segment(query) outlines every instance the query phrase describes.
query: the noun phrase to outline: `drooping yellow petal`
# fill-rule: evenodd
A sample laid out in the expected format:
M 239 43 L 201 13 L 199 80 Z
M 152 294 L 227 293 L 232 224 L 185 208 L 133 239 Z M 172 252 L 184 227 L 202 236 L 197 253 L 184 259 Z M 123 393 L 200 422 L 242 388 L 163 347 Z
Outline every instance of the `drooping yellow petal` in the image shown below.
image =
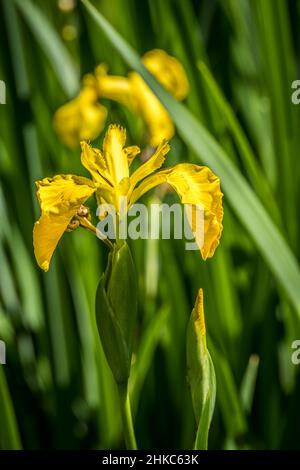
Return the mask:
M 35 257 L 40 268 L 46 272 L 48 271 L 50 262 L 54 251 L 60 239 L 67 228 L 70 221 L 70 219 L 66 214 L 62 215 L 55 215 L 46 213 L 41 215 L 40 219 L 34 224 L 33 235 L 33 240 Z
M 88 178 L 71 175 L 58 175 L 51 178 L 45 178 L 42 180 L 36 182 L 37 190 L 37 195 L 42 212 L 57 213 L 61 214 L 67 212 L 70 207 L 78 205 L 79 207 L 95 190 L 95 185 Z
M 202 246 L 200 246 L 202 256 L 204 260 L 212 256 L 219 243 L 223 227 L 222 224 L 223 214 L 222 197 L 223 195 L 220 188 L 220 179 L 208 168 L 190 164 L 178 164 L 172 170 L 167 182 L 174 188 L 181 198 L 182 203 L 192 205 L 203 205 L 204 213 L 204 237 Z M 198 241 L 196 233 L 196 241 Z
M 159 145 L 154 153 L 145 163 L 138 167 L 136 171 L 131 175 L 130 180 L 131 185 L 132 189 L 142 180 L 161 167 L 165 160 L 165 155 L 169 152 L 170 148 L 169 144 L 165 141 L 162 141 Z
M 98 92 L 100 98 L 104 98 L 116 101 L 126 106 L 133 111 L 136 111 L 137 106 L 132 88 L 132 84 L 128 78 L 126 77 L 110 75 L 107 74 L 107 67 L 105 64 L 101 64 L 95 69 L 95 74 L 97 82 Z
M 116 187 L 123 178 L 127 178 L 129 175 L 129 167 L 126 153 L 124 151 L 124 147 L 126 139 L 126 131 L 121 126 L 115 125 L 110 125 L 104 139 L 103 146 L 103 153 L 106 164 L 111 180 Z
M 178 194 L 183 204 L 188 204 L 192 206 L 202 206 L 204 211 L 204 228 L 203 239 L 199 237 L 202 241 L 200 248 L 203 259 L 207 259 L 213 255 L 218 244 L 223 229 L 222 224 L 223 214 L 222 199 L 222 195 L 219 178 L 213 174 L 209 168 L 190 164 L 179 164 L 170 169 L 162 170 L 157 173 L 150 176 L 141 182 L 139 186 L 133 191 L 130 201 L 130 206 L 146 192 L 156 186 L 162 183 L 168 183 Z M 197 232 L 194 236 L 198 242 Z M 190 222 L 192 217 L 189 217 Z
M 93 194 L 96 189 L 93 183 L 86 178 L 69 175 L 59 175 L 52 178 L 46 178 L 36 183 L 37 187 L 37 195 L 41 208 L 42 214 L 39 220 L 35 223 L 33 233 L 33 240 L 35 256 L 39 265 L 44 271 L 48 270 L 50 261 L 53 253 L 60 239 L 71 220 L 77 212 L 80 206 Z
M 136 72 L 132 72 L 129 76 L 132 84 L 138 105 L 138 113 L 141 115 L 147 126 L 149 135 L 149 143 L 154 147 L 158 146 L 162 140 L 170 140 L 173 136 L 175 132 L 174 126 L 170 117 L 167 111 L 141 77 Z
M 64 105 L 56 111 L 53 122 L 56 132 L 64 143 L 71 148 L 76 148 L 79 144 L 81 140 L 92 140 L 96 138 L 103 129 L 107 114 L 106 108 L 97 102 L 98 97 L 95 85 L 95 79 L 90 76 L 86 76 L 83 82 L 83 88 L 77 97 Z
M 189 89 L 188 80 L 184 69 L 180 62 L 176 58 L 169 55 L 164 51 L 159 49 L 155 49 L 148 52 L 142 57 L 142 61 L 147 68 L 176 99 L 182 100 L 187 96 Z

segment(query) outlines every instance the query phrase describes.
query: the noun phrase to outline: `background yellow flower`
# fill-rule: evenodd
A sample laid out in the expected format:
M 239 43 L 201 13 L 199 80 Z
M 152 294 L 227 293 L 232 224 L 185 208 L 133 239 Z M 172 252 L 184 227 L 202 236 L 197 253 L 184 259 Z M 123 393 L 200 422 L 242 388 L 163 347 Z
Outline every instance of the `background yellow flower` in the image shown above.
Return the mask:
M 133 112 L 142 118 L 146 125 L 147 139 L 150 145 L 156 147 L 163 139 L 170 140 L 176 131 L 169 115 L 139 74 L 132 72 L 126 77 L 110 75 L 107 73 L 108 69 L 105 64 L 100 64 L 95 71 L 95 77 L 91 75 L 86 76 L 79 96 L 57 110 L 54 117 L 54 127 L 63 142 L 72 149 L 78 146 L 81 140 L 93 140 L 99 135 L 103 128 L 107 113 L 105 107 L 97 103 L 98 98 L 103 98 L 115 101 L 127 107 Z M 171 93 L 179 100 L 183 100 L 188 95 L 188 82 L 185 71 L 177 59 L 168 55 L 164 50 L 151 50 L 141 58 L 145 65 L 163 85 Z

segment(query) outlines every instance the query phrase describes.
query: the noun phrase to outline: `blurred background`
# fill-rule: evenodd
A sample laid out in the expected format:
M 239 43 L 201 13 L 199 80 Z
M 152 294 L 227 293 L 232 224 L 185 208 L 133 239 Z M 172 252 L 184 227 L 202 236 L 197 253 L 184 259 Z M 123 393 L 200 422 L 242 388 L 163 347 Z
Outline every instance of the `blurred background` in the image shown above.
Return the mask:
M 224 188 L 224 231 L 220 245 L 213 259 L 203 262 L 197 252 L 186 252 L 182 241 L 137 240 L 131 244 L 139 276 L 139 318 L 135 341 L 131 391 L 137 437 L 140 449 L 191 448 L 196 429 L 186 377 L 185 343 L 187 322 L 199 287 L 203 287 L 209 348 L 214 361 L 217 379 L 217 401 L 209 441 L 210 449 L 273 449 L 300 448 L 298 433 L 300 413 L 300 366 L 292 363 L 292 342 L 300 338 L 299 230 L 299 191 L 300 107 L 291 103 L 292 82 L 299 77 L 299 36 L 300 2 L 293 0 L 92 0 L 94 5 L 139 54 L 155 48 L 163 49 L 180 60 L 188 76 L 191 90 L 184 104 L 223 148 L 229 161 L 253 190 L 268 216 L 265 225 L 246 230 Z M 69 150 L 60 142 L 53 129 L 53 113 L 78 92 L 82 76 L 104 61 L 112 74 L 126 75 L 130 69 L 93 21 L 78 0 L 0 0 L 0 79 L 6 83 L 6 105 L 0 105 L 0 338 L 6 343 L 6 365 L 0 365 L 0 449 L 94 449 L 123 448 L 117 392 L 99 342 L 94 315 L 94 300 L 97 283 L 106 263 L 107 250 L 96 238 L 81 230 L 65 234 L 54 256 L 51 268 L 45 275 L 36 265 L 32 245 L 32 227 L 39 215 L 34 182 L 42 177 L 65 173 L 87 175 L 80 163 L 80 149 Z M 106 125 L 117 122 L 128 128 L 128 144 L 145 145 L 139 119 L 118 103 L 102 100 L 108 110 Z M 172 140 L 168 164 L 185 161 L 200 162 L 177 133 Z M 274 247 L 272 257 L 264 256 L 265 251 L 273 248 L 263 236 L 268 231 L 282 234 L 284 247 L 291 251 L 288 259 Z M 143 199 L 159 201 L 163 193 L 158 189 Z M 102 133 L 94 144 L 101 147 Z

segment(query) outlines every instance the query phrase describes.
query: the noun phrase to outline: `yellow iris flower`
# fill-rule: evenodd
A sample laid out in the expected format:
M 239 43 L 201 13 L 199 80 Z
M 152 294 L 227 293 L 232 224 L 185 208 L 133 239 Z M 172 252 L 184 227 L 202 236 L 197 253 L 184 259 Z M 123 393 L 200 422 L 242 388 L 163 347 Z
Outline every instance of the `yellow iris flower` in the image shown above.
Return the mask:
M 68 146 L 72 148 L 76 147 L 81 140 L 93 140 L 98 136 L 103 128 L 106 117 L 106 109 L 96 101 L 102 98 L 113 100 L 128 107 L 132 112 L 141 116 L 147 127 L 149 144 L 155 147 L 164 139 L 170 140 L 175 132 L 174 126 L 169 114 L 139 74 L 135 72 L 130 72 L 127 77 L 108 75 L 106 65 L 102 64 L 96 68 L 95 75 L 88 75 L 83 82 L 83 87 L 78 97 L 58 109 L 54 117 L 54 126 L 62 141 Z M 162 50 L 156 49 L 148 52 L 142 57 L 142 61 L 147 68 L 176 99 L 182 100 L 188 95 L 189 85 L 185 71 L 179 61 Z
M 183 204 L 197 205 L 202 204 L 204 208 L 204 242 L 201 248 L 203 260 L 212 256 L 219 242 L 222 230 L 223 209 L 219 178 L 215 176 L 209 168 L 186 163 L 178 164 L 173 167 L 156 171 L 161 167 L 170 148 L 166 141 L 162 141 L 152 156 L 131 174 L 130 165 L 134 158 L 140 153 L 140 149 L 136 146 L 125 147 L 126 135 L 125 129 L 116 125 L 110 125 L 104 139 L 103 151 L 93 148 L 87 142 L 82 142 L 81 162 L 91 175 L 91 180 L 85 177 L 69 175 L 59 175 L 52 178 L 45 178 L 37 183 L 37 195 L 41 209 L 41 217 L 35 224 L 33 234 L 34 249 L 36 258 L 39 265 L 44 271 L 48 270 L 52 255 L 58 243 L 64 232 L 81 226 L 96 233 L 95 228 L 90 220 L 88 208 L 83 205 L 87 199 L 95 193 L 98 204 L 105 202 L 113 205 L 119 210 L 119 196 L 126 196 L 128 208 L 150 189 L 162 183 L 168 183 L 178 194 Z
M 96 74 L 98 85 L 99 96 L 113 100 L 125 105 L 134 112 L 138 114 L 142 117 L 148 128 L 150 145 L 156 147 L 163 139 L 170 140 L 173 136 L 175 132 L 173 123 L 168 113 L 152 91 L 138 73 L 134 72 L 129 73 L 128 77 L 112 76 L 108 75 L 106 66 L 102 64 L 96 68 Z M 141 59 L 145 66 L 177 100 L 183 100 L 188 94 L 189 86 L 186 74 L 182 66 L 177 59 L 169 55 L 163 50 L 156 49 L 146 53 Z

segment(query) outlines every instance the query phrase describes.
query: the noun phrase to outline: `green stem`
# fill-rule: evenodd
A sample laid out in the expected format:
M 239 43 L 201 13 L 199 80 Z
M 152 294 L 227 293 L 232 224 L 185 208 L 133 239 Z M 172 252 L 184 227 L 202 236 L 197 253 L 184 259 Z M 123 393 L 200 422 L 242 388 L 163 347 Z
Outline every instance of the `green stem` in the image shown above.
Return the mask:
M 0 366 L 0 416 L 1 424 L 0 447 L 1 449 L 14 450 L 22 449 L 22 445 L 20 439 L 18 427 L 14 410 L 4 372 L 3 367 L 4 366 Z
M 194 450 L 207 450 L 208 448 L 208 430 L 205 430 L 203 433 L 199 426 L 197 431 L 195 443 L 194 448 Z
M 118 384 L 118 389 L 120 402 L 120 406 L 123 428 L 123 430 L 126 447 L 129 450 L 137 450 L 137 446 L 135 436 L 131 411 L 128 389 L 128 383 Z
M 195 441 L 194 450 L 207 450 L 208 448 L 208 435 L 210 424 L 210 398 L 208 398 L 204 404 L 200 417 Z

